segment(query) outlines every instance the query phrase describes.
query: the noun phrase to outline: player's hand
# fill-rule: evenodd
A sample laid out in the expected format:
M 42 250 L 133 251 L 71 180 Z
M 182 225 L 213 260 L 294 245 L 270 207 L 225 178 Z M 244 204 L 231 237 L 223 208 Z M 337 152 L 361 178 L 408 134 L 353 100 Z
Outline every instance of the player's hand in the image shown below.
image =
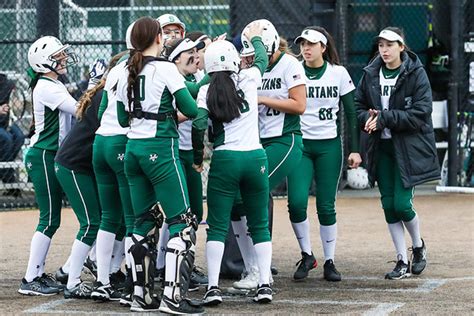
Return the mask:
M 97 59 L 91 66 L 90 68 L 89 77 L 88 89 L 90 89 L 99 83 L 107 69 L 107 65 L 104 59 Z
M 358 168 L 362 161 L 360 154 L 358 153 L 353 152 L 352 154 L 351 152 L 348 158 L 348 164 L 350 168 L 355 169 L 353 168 Z
M 187 121 L 189 118 L 185 116 L 185 115 L 178 111 L 177 115 L 178 119 L 178 123 L 181 123 Z
M 203 170 L 203 164 L 197 165 L 193 163 L 192 166 L 195 171 L 201 173 Z
M 366 122 L 364 129 L 367 133 L 371 134 L 372 132 L 376 130 L 378 114 L 378 111 L 373 109 L 369 109 L 369 118 Z
M 249 25 L 248 30 L 247 28 L 244 32 L 244 36 L 248 39 L 250 40 L 254 37 L 257 36 L 261 36 L 264 28 L 263 24 L 259 22 L 254 22 Z
M 0 105 L 0 115 L 4 115 L 8 114 L 9 110 L 9 106 L 6 102 L 5 104 Z

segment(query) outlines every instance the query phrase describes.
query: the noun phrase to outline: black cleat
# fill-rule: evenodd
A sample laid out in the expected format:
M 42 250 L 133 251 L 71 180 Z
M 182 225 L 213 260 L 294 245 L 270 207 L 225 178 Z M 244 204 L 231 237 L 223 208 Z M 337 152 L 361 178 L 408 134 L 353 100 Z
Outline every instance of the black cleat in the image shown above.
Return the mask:
M 104 285 L 100 282 L 94 282 L 94 287 L 91 294 L 91 298 L 94 300 L 107 301 L 118 301 L 121 299 L 121 295 L 120 291 L 116 290 L 111 284 L 105 285 Z
M 314 256 L 313 254 L 309 255 L 303 252 L 302 253 L 302 259 L 297 262 L 295 266 L 299 266 L 294 274 L 294 280 L 296 281 L 300 281 L 304 279 L 308 276 L 309 271 L 317 267 L 317 261 Z
M 120 291 L 125 287 L 126 280 L 127 276 L 120 270 L 117 270 L 119 271 L 110 274 L 109 277 L 110 283 L 113 288 Z
M 130 310 L 136 312 L 140 312 L 157 311 L 160 307 L 160 302 L 153 297 L 151 297 L 151 301 L 150 302 L 146 302 L 143 297 L 136 296 L 134 295 Z
M 427 252 L 426 246 L 423 239 L 421 239 L 422 241 L 422 246 L 417 248 L 413 247 L 412 248 L 413 253 L 411 269 L 411 273 L 418 275 L 422 273 L 425 268 L 427 264 L 426 256 Z
M 21 282 L 20 287 L 18 291 L 20 294 L 27 295 L 49 296 L 54 295 L 59 293 L 61 291 L 56 287 L 51 287 L 44 283 L 40 278 L 41 277 L 37 277 L 30 282 L 28 282 L 23 278 Z
M 216 286 L 211 286 L 206 292 L 203 299 L 203 305 L 208 306 L 214 306 L 218 305 L 223 302 L 222 301 L 222 294 L 220 289 Z
M 324 279 L 328 281 L 332 281 L 334 282 L 341 281 L 341 275 L 337 269 L 336 268 L 332 259 L 328 259 L 324 264 Z
M 56 280 L 61 283 L 61 284 L 66 285 L 68 280 L 68 273 L 65 273 L 62 268 L 61 266 L 56 272 L 55 275 Z
M 270 303 L 272 300 L 273 291 L 269 284 L 264 284 L 258 286 L 256 293 L 253 299 L 254 301 L 255 302 L 263 304 L 268 303 Z
M 396 264 L 395 268 L 390 272 L 385 275 L 385 279 L 400 279 L 410 277 L 410 263 L 406 264 L 402 261 L 404 260 L 399 260 Z
M 201 314 L 205 312 L 202 306 L 194 303 L 188 299 L 183 299 L 180 301 L 175 301 L 171 299 L 164 295 L 162 298 L 161 303 L 159 310 L 162 312 L 172 314 Z
M 64 291 L 64 298 L 67 299 L 75 298 L 80 299 L 90 299 L 91 297 L 92 290 L 91 286 L 83 282 L 81 282 L 71 289 L 67 289 L 67 287 Z

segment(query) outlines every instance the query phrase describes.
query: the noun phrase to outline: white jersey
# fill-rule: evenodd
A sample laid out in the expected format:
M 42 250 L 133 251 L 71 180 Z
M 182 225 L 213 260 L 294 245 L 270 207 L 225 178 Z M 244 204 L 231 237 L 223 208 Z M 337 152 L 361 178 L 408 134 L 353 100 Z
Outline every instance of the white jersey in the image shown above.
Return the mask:
M 103 113 L 100 123 L 100 127 L 97 129 L 96 134 L 104 136 L 126 135 L 129 129 L 129 128 L 122 128 L 118 122 L 117 109 L 117 95 L 116 86 L 120 77 L 124 76 L 126 69 L 126 59 L 111 69 L 107 77 L 104 89 L 107 93 L 107 107 Z
M 185 88 L 183 76 L 179 73 L 177 67 L 172 63 L 164 61 L 153 61 L 146 64 L 137 78 L 137 83 L 140 87 L 140 95 L 141 105 L 143 112 L 157 113 L 172 113 L 177 108 L 173 103 L 173 94 L 179 90 Z M 159 137 L 169 137 L 178 138 L 177 126 L 174 120 L 159 121 L 155 120 L 133 118 L 130 124 L 130 130 L 127 135 L 129 139 L 139 139 Z M 127 81 L 129 72 L 127 68 L 118 81 L 117 94 L 117 101 L 123 103 L 128 112 Z
M 258 96 L 265 96 L 278 99 L 288 99 L 289 95 L 288 90 L 294 87 L 305 84 L 305 75 L 303 67 L 299 61 L 294 57 L 288 54 L 282 53 L 276 63 L 269 67 L 263 75 L 261 87 L 258 92 Z M 259 115 L 260 137 L 265 138 L 280 136 L 289 132 L 300 132 L 300 122 L 299 115 L 288 114 L 275 110 L 264 105 L 259 105 Z
M 383 110 L 388 110 L 389 108 L 389 100 L 393 89 L 395 85 L 398 78 L 398 74 L 393 78 L 385 78 L 383 74 L 382 68 L 380 68 L 379 74 L 380 78 L 381 98 L 381 103 Z M 382 132 L 381 137 L 383 139 L 390 139 L 392 138 L 390 129 L 386 128 L 384 128 Z
M 61 111 L 59 107 L 72 109 L 76 109 L 77 102 L 69 93 L 64 85 L 60 81 L 47 77 L 41 76 L 33 92 L 33 108 L 35 123 L 35 132 L 31 139 L 30 147 L 35 147 L 47 150 L 57 151 L 60 145 L 72 127 L 72 113 Z
M 342 66 L 326 63 L 326 69 L 320 79 L 316 79 L 308 72 L 306 72 L 306 109 L 304 113 L 301 117 L 301 130 L 303 134 L 303 139 L 334 139 L 337 135 L 337 114 L 339 110 L 340 97 L 356 89 L 347 70 Z
M 179 124 L 178 130 L 179 136 L 179 149 L 182 150 L 192 150 L 192 141 L 191 137 L 192 125 L 192 120 L 187 120 Z M 196 81 L 197 82 L 201 81 L 205 75 L 204 71 L 200 70 L 195 74 L 194 73 L 194 77 Z
M 258 105 L 257 92 L 256 88 L 261 84 L 261 74 L 257 67 L 250 67 L 252 68 L 242 70 L 239 74 L 232 75 L 232 79 L 236 85 L 237 91 L 242 95 L 245 101 L 241 108 L 241 115 L 228 123 L 213 123 L 214 140 L 214 150 L 221 150 L 244 151 L 249 151 L 262 148 L 259 138 L 258 117 Z M 207 110 L 207 92 L 210 84 L 206 84 L 199 91 L 197 102 L 199 107 Z

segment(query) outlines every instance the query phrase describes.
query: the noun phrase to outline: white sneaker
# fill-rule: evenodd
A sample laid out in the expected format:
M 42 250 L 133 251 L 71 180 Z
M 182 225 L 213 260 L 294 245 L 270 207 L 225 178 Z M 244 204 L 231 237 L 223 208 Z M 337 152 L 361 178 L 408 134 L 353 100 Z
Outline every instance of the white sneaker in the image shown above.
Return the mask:
M 233 287 L 239 289 L 245 289 L 249 290 L 256 289 L 258 285 L 259 277 L 259 271 L 256 269 L 251 269 L 247 274 L 247 275 L 240 280 L 233 283 Z

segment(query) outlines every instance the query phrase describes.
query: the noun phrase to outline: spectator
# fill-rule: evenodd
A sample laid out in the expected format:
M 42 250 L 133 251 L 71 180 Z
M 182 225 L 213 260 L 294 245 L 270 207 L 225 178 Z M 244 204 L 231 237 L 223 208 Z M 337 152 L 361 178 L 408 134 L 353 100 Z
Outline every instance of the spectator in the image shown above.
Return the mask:
M 0 73 L 0 161 L 5 162 L 14 161 L 24 143 L 25 137 L 20 128 L 15 124 L 10 124 L 10 109 L 8 104 L 11 93 L 15 88 L 15 84 L 11 81 L 7 79 L 6 75 Z M 15 182 L 15 174 L 13 168 L 0 168 L 0 179 L 5 183 L 11 183 Z M 21 193 L 20 189 L 9 189 L 5 191 L 4 195 L 19 196 Z

